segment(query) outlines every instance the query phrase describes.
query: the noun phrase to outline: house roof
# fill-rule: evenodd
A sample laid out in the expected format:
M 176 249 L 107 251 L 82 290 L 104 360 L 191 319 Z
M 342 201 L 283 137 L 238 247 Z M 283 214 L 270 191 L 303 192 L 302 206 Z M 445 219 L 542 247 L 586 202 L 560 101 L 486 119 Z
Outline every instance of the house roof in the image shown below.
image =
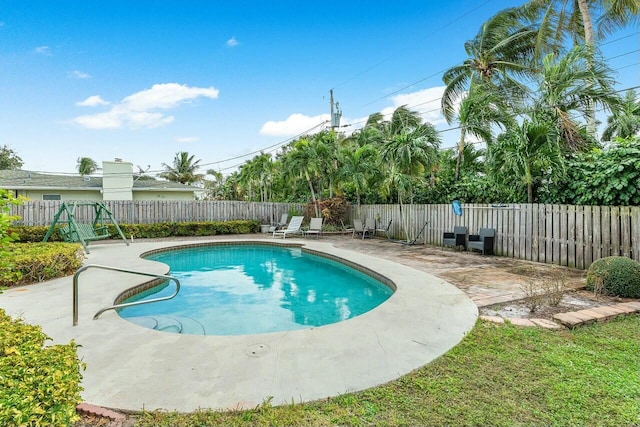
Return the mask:
M 35 190 L 39 189 L 58 190 L 100 190 L 103 186 L 103 177 L 71 175 L 63 175 L 47 174 L 23 170 L 0 170 L 0 188 L 15 190 Z M 132 191 L 181 191 L 190 192 L 197 191 L 197 188 L 182 184 L 168 181 L 152 180 L 134 180 Z

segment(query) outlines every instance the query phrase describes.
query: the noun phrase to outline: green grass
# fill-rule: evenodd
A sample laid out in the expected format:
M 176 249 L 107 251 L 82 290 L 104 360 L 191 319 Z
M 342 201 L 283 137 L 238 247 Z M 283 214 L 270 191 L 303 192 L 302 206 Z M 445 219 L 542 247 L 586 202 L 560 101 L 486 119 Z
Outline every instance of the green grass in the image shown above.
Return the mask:
M 481 321 L 459 345 L 432 363 L 385 385 L 320 401 L 273 407 L 268 400 L 257 408 L 250 410 L 223 412 L 204 410 L 188 414 L 146 412 L 139 417 L 136 425 L 178 427 L 205 426 L 284 426 L 301 425 L 316 426 L 335 425 L 358 426 L 364 425 L 389 426 L 424 425 L 477 426 L 638 426 L 640 410 L 640 380 L 639 373 L 640 337 L 640 316 L 629 316 L 617 320 L 585 326 L 572 330 L 553 331 L 540 328 L 526 328 L 494 324 Z

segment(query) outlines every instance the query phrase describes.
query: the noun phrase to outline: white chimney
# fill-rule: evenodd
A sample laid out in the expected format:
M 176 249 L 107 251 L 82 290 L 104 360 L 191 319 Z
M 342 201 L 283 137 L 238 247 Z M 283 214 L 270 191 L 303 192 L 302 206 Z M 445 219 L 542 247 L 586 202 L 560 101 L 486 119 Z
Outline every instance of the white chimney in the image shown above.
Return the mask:
M 133 186 L 133 167 L 132 163 L 124 162 L 120 159 L 115 159 L 115 161 L 102 161 L 103 177 L 103 200 L 133 200 L 132 190 Z

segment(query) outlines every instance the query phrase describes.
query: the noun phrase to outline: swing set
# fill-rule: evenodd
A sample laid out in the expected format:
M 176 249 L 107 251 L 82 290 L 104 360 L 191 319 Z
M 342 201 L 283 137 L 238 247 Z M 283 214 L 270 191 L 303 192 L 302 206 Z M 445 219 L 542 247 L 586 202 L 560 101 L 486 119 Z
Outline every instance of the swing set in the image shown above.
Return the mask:
M 90 253 L 88 246 L 91 241 L 107 239 L 111 237 L 106 221 L 110 221 L 113 225 L 121 238 L 128 245 L 130 245 L 114 218 L 112 214 L 103 203 L 97 202 L 63 202 L 55 216 L 42 242 L 46 242 L 56 229 L 56 224 L 65 224 L 57 230 L 65 242 L 81 243 L 85 252 Z M 89 224 L 77 222 L 75 216 L 76 208 L 80 206 L 89 206 L 93 207 L 95 215 L 93 222 Z

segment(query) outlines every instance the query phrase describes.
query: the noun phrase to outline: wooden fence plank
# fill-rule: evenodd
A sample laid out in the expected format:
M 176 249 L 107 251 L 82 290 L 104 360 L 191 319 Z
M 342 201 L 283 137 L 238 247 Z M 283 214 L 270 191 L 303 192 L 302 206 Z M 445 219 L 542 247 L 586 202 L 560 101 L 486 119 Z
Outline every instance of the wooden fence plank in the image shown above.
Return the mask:
M 610 214 L 611 222 L 611 228 L 610 234 L 611 238 L 610 245 L 611 245 L 610 256 L 620 256 L 621 251 L 620 232 L 620 211 L 619 207 L 611 207 L 611 216 Z
M 585 269 L 589 267 L 593 261 L 593 234 L 592 225 L 593 227 L 592 214 L 593 214 L 591 206 L 584 206 L 584 267 Z
M 544 257 L 546 263 L 554 263 L 553 256 L 553 205 L 544 205 L 545 207 L 545 258 Z
M 546 233 L 546 206 L 542 204 L 538 205 L 539 213 L 538 231 L 539 245 L 538 249 L 539 253 L 538 258 L 539 262 L 547 262 L 546 257 L 547 234 Z
M 632 258 L 639 262 L 640 262 L 640 206 L 631 207 L 630 217 L 631 231 L 631 246 Z
M 576 267 L 580 269 L 584 269 L 585 264 L 584 249 L 584 206 L 576 206 Z
M 631 216 L 630 207 L 626 206 L 620 208 L 620 223 L 621 245 L 621 255 L 627 257 L 631 257 Z
M 560 265 L 564 266 L 568 266 L 568 214 L 566 205 L 560 205 L 559 216 L 560 214 L 560 219 L 559 236 L 555 237 L 559 240 L 560 252 Z
M 552 257 L 553 263 L 559 265 L 561 264 L 560 243 L 560 207 L 556 204 L 552 204 L 552 243 L 553 253 Z
M 602 246 L 601 211 L 599 206 L 592 206 L 592 237 L 593 247 L 592 256 L 592 260 L 598 259 L 602 257 Z
M 577 268 L 576 255 L 576 206 L 568 206 L 568 219 L 567 223 L 568 237 L 567 245 L 568 247 L 568 255 L 567 266 L 573 268 Z

